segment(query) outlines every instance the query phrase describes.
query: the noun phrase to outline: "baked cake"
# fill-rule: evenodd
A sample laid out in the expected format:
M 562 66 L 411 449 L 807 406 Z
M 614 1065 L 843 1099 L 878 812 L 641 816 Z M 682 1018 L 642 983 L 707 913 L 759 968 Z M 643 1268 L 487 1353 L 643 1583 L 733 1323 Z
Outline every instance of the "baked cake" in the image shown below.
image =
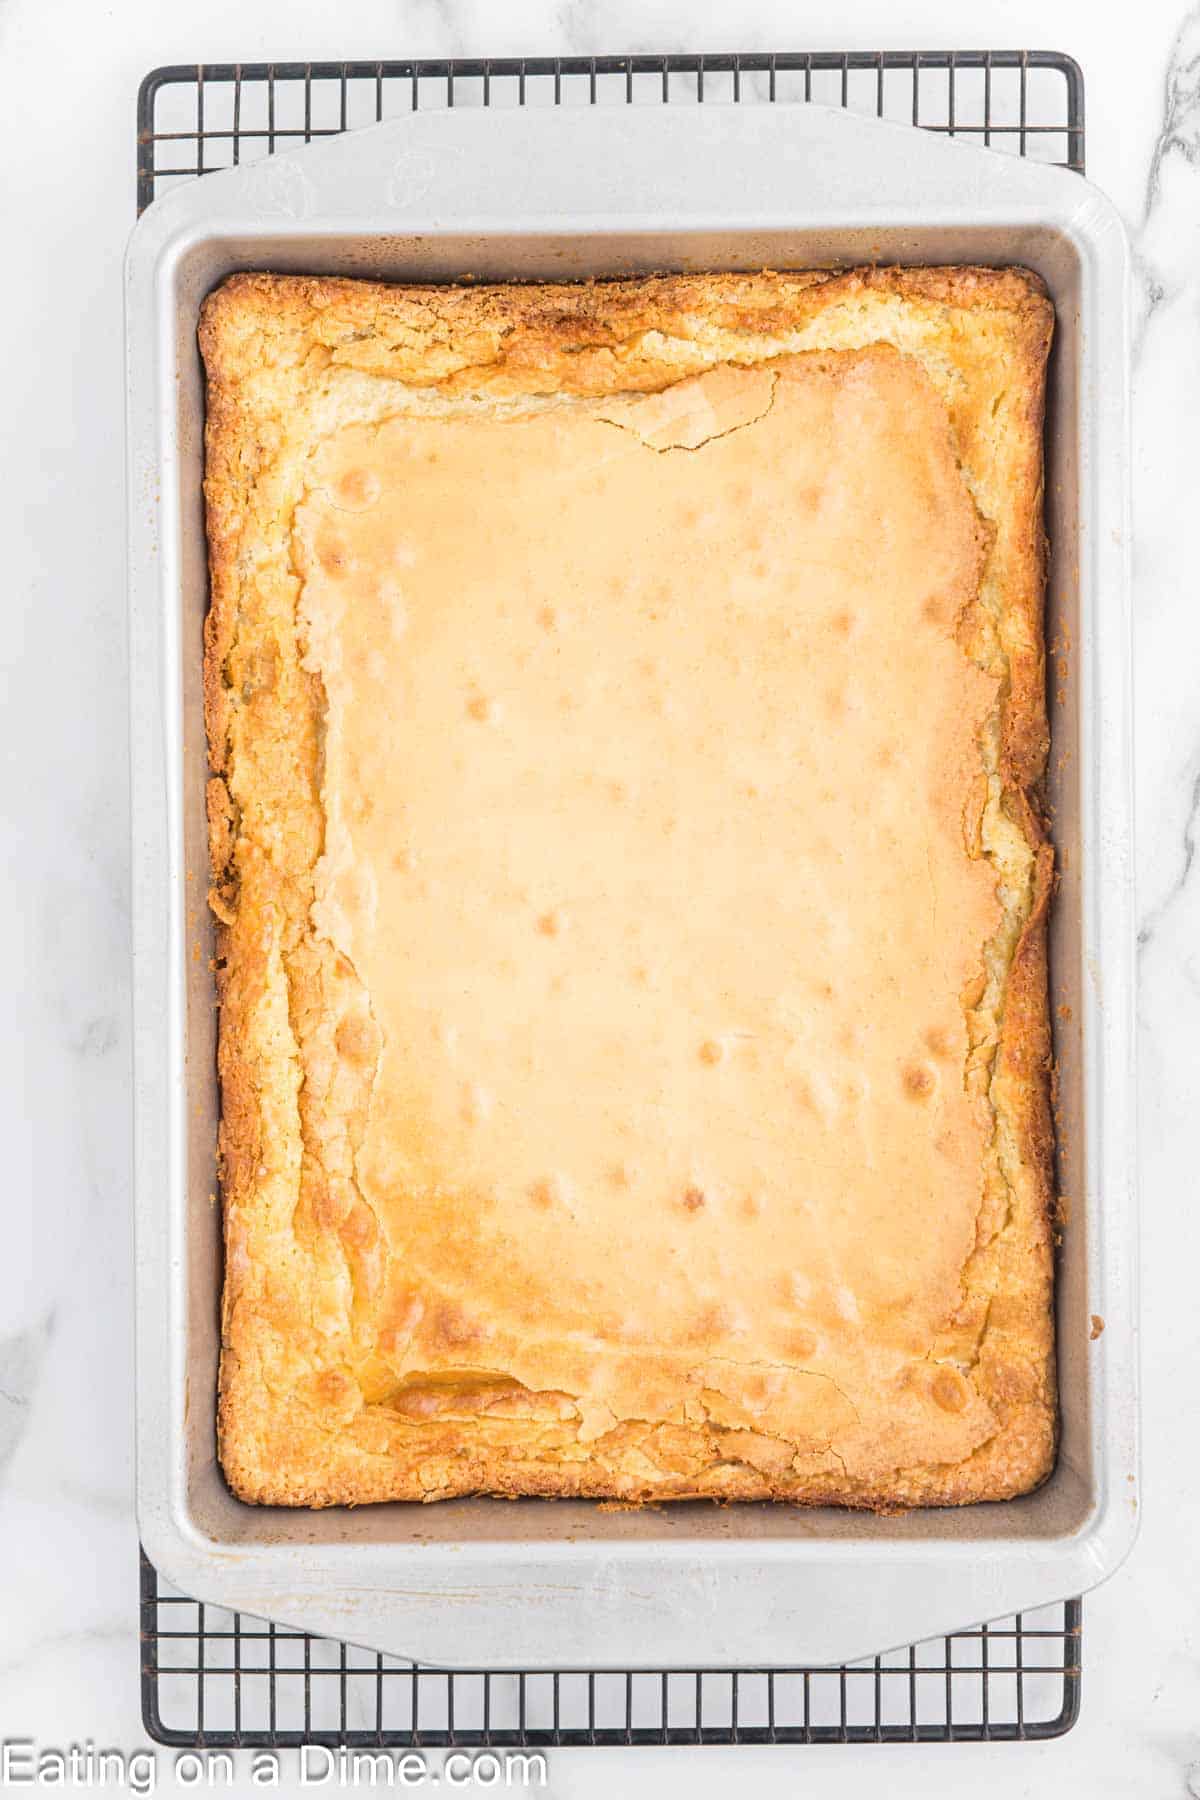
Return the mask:
M 209 296 L 200 332 L 208 379 L 207 498 L 212 584 L 206 668 L 226 1263 L 218 1440 L 228 1482 L 244 1500 L 307 1506 L 464 1495 L 765 1499 L 887 1508 L 1013 1497 L 1045 1477 L 1055 1450 L 1045 921 L 1053 871 L 1039 797 L 1047 751 L 1043 638 L 1042 418 L 1052 309 L 1037 278 L 1017 269 L 895 268 L 452 289 L 244 273 Z

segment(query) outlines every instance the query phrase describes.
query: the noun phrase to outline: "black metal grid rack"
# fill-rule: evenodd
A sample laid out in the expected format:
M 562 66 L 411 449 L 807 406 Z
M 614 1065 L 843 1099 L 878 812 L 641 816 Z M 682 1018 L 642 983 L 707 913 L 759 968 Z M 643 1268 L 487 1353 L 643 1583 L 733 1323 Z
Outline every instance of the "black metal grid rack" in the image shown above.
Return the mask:
M 1076 1722 L 1080 1697 L 1081 1603 L 1072 1600 L 841 1668 L 498 1672 L 433 1670 L 206 1606 L 167 1589 L 143 1555 L 140 1592 L 142 1710 L 146 1730 L 157 1741 L 184 1748 L 287 1747 L 306 1742 L 365 1749 L 602 1745 L 1031 1741 L 1060 1736 Z M 1083 76 L 1072 58 L 1049 51 L 927 51 L 194 65 L 154 69 L 140 86 L 137 109 L 137 195 L 139 212 L 172 184 L 423 107 L 805 101 L 832 105 L 973 140 L 1083 172 L 1084 144 Z
M 141 1570 L 142 1705 L 147 1733 L 161 1743 L 198 1748 L 285 1748 L 309 1742 L 350 1749 L 540 1748 L 597 1745 L 895 1743 L 1027 1741 L 1059 1737 L 1074 1725 L 1079 1708 L 1081 1604 L 1077 1599 L 838 1668 L 572 1670 L 508 1672 L 427 1668 L 197 1603 L 166 1588 L 143 1555 Z
M 143 80 L 137 102 L 138 211 L 173 183 L 271 154 L 275 150 L 429 107 L 807 101 L 914 125 L 1084 171 L 1084 93 L 1082 72 L 1071 57 L 1046 51 L 891 51 L 887 52 L 763 53 L 647 56 L 182 65 L 157 68 Z

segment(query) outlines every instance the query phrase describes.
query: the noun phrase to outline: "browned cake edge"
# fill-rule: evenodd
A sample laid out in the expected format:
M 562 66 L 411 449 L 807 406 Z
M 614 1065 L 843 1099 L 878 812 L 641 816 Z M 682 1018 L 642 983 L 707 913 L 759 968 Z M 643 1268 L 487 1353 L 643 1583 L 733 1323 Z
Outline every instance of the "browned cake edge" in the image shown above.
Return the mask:
M 1012 1497 L 1038 1485 L 1054 1464 L 1056 1425 L 1052 1306 L 1052 1167 L 1046 920 L 1054 876 L 1040 798 L 1048 745 L 1044 673 L 1043 405 L 1053 310 L 1037 277 L 1022 270 L 891 268 L 831 273 L 689 276 L 558 286 L 415 289 L 344 280 L 247 274 L 232 277 L 205 302 L 199 336 L 208 378 L 205 485 L 212 580 L 205 653 L 206 712 L 212 774 L 209 795 L 222 1109 L 219 1137 L 226 1253 L 218 1430 L 220 1459 L 234 1493 L 251 1502 L 315 1506 L 479 1492 L 603 1497 L 630 1502 L 700 1496 L 886 1508 Z M 268 596 L 259 532 L 270 511 L 281 428 L 277 395 L 302 389 L 332 364 L 448 393 L 604 395 L 661 388 L 718 360 L 754 361 L 779 352 L 761 347 L 834 309 L 866 309 L 890 296 L 945 324 L 943 351 L 954 365 L 956 335 L 985 312 L 1010 334 L 1010 389 L 1020 394 L 990 557 L 1006 622 L 1000 756 L 1005 809 L 1036 854 L 1030 904 L 1008 971 L 988 1094 L 998 1126 L 1008 1131 L 1007 1215 L 983 1231 L 963 1273 L 962 1331 L 974 1339 L 971 1376 L 997 1418 L 997 1430 L 964 1462 L 910 1466 L 865 1486 L 827 1475 L 786 1480 L 727 1465 L 714 1438 L 711 1465 L 650 1482 L 578 1456 L 565 1460 L 528 1455 L 490 1455 L 486 1443 L 464 1443 L 451 1474 L 421 1480 L 422 1426 L 414 1422 L 408 1455 L 362 1447 L 341 1430 L 337 1393 L 327 1386 L 306 1407 L 281 1403 L 273 1374 L 288 1260 L 305 1253 L 292 1238 L 291 1210 L 304 1154 L 307 1071 L 295 1035 L 337 973 L 307 965 L 302 943 L 321 840 L 319 753 L 321 695 L 291 646 L 253 629 L 256 612 L 285 618 L 300 583 L 292 576 Z M 232 795 L 243 728 L 275 746 L 255 771 L 268 788 L 252 830 Z M 366 1226 L 315 1205 L 309 1226 L 353 1265 Z M 960 437 L 971 429 L 972 396 L 947 406 Z M 289 958 L 283 1010 L 275 990 Z M 276 552 L 291 527 L 277 521 Z

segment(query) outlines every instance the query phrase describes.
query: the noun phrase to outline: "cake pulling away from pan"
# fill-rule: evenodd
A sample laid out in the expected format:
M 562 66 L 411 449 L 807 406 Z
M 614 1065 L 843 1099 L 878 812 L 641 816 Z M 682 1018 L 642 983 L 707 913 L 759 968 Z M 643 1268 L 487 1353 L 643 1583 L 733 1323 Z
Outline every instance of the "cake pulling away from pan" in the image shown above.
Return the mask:
M 336 279 L 235 275 L 207 300 L 200 333 L 208 380 L 206 488 L 212 580 L 206 660 L 226 1262 L 218 1439 L 226 1478 L 244 1500 L 309 1506 L 470 1494 L 778 1500 L 884 1508 L 1013 1497 L 1046 1477 L 1055 1453 L 1046 915 L 1054 873 L 1039 800 L 1047 753 L 1043 632 L 1042 420 L 1052 309 L 1037 278 L 1017 270 L 942 268 L 660 278 L 575 286 L 405 288 Z

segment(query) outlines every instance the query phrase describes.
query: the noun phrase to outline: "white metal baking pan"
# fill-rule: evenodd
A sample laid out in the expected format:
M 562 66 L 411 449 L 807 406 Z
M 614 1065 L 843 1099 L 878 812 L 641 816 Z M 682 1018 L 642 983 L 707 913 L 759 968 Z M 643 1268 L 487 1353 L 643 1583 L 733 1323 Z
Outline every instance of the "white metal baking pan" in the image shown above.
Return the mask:
M 504 1666 L 730 1665 L 842 1660 L 1082 1592 L 1111 1572 L 1132 1544 L 1138 1500 L 1136 1365 L 1127 485 L 1127 247 L 1114 209 L 1079 176 L 812 106 L 426 113 L 188 185 L 155 202 L 134 232 L 127 263 L 135 956 L 138 1500 L 142 1541 L 163 1575 L 192 1596 L 428 1662 Z M 1062 875 L 1051 949 L 1067 1223 L 1057 1289 L 1063 1434 L 1057 1471 L 1037 1493 L 1014 1502 L 886 1517 L 765 1505 L 603 1512 L 588 1503 L 470 1501 L 307 1513 L 244 1506 L 226 1490 L 213 1451 L 221 1258 L 213 1149 L 217 1108 L 203 800 L 206 767 L 200 679 L 206 578 L 201 486 L 203 396 L 195 332 L 201 298 L 229 270 L 257 267 L 417 280 L 601 276 L 639 271 L 786 268 L 871 261 L 1025 263 L 1045 277 L 1059 313 L 1048 424 L 1049 638 L 1056 648 L 1052 796 Z

